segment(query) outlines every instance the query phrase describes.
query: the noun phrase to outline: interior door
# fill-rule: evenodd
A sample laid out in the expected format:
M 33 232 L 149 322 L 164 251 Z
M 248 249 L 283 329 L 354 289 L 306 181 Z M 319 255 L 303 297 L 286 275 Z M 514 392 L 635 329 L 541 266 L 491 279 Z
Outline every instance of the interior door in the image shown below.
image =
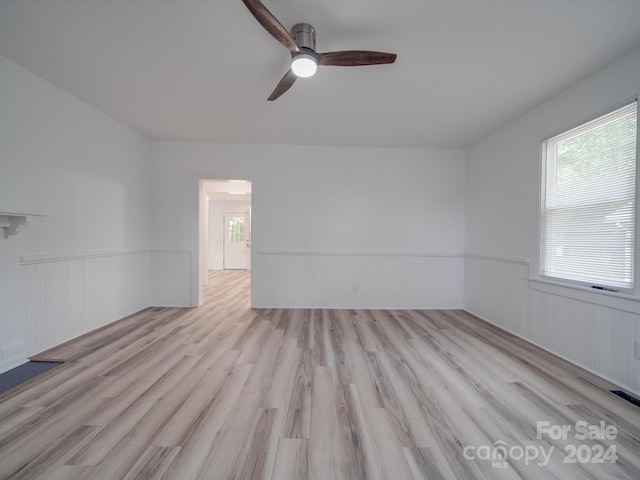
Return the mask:
M 224 269 L 248 269 L 250 260 L 249 214 L 245 213 L 224 213 L 224 256 L 223 262 Z

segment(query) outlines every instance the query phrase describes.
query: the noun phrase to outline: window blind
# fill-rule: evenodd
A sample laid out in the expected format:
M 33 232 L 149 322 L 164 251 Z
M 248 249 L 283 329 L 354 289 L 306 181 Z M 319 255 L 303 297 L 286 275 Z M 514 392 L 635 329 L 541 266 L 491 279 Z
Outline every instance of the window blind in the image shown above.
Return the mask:
M 632 290 L 634 283 L 636 165 L 637 101 L 627 105 L 589 122 L 544 141 L 542 149 L 542 170 L 540 218 L 540 275 L 583 285 L 620 291 Z

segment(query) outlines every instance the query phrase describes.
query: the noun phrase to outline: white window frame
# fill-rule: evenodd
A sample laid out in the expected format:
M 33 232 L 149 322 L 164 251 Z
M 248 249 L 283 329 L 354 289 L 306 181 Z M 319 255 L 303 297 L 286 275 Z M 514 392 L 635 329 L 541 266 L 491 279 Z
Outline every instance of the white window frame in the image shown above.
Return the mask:
M 630 296 L 636 296 L 640 279 L 640 259 L 639 255 L 640 231 L 639 221 L 640 213 L 640 162 L 640 121 L 638 121 L 638 98 L 634 97 L 618 104 L 611 108 L 573 126 L 557 132 L 543 139 L 540 143 L 540 153 L 538 182 L 538 201 L 536 206 L 538 220 L 536 241 L 537 249 L 536 254 L 535 271 L 530 279 L 565 287 L 582 289 L 597 293 Z M 543 196 L 549 185 L 543 174 L 546 168 L 547 156 L 546 146 L 548 142 L 558 137 L 580 128 L 611 113 L 634 103 L 636 104 L 636 157 L 635 180 L 635 210 L 634 223 L 635 233 L 633 257 L 633 283 L 630 288 L 610 287 L 605 282 L 599 283 L 583 282 L 567 278 L 548 276 L 543 273 L 543 251 L 544 247 L 543 232 Z

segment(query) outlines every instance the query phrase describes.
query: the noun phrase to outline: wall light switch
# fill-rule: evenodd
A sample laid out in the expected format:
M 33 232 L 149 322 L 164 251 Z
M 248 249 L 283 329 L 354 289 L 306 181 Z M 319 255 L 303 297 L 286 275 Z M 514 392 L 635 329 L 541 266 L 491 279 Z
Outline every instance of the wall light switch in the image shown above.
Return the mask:
M 640 340 L 636 340 L 634 344 L 634 358 L 640 360 Z

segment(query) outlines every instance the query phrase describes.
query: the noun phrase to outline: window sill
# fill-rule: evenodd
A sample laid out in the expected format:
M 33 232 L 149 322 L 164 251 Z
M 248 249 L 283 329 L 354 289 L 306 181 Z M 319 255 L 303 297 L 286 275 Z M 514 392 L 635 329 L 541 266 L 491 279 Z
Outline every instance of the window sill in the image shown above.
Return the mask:
M 633 295 L 621 293 L 596 290 L 587 287 L 565 284 L 544 279 L 530 277 L 528 280 L 530 289 L 541 292 L 572 299 L 592 304 L 632 313 L 636 314 L 640 314 L 640 298 Z

